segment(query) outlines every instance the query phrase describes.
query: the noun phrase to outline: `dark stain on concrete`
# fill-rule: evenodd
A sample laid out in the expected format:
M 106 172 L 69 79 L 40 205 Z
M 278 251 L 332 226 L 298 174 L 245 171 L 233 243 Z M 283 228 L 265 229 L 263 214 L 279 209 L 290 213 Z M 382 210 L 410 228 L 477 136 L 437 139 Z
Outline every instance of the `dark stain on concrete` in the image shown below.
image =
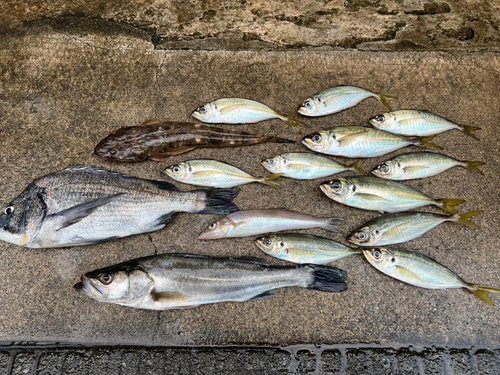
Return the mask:
M 429 2 L 424 4 L 424 8 L 416 10 L 403 12 L 406 14 L 421 15 L 433 15 L 438 14 L 449 13 L 451 12 L 451 8 L 449 4 L 444 2 Z

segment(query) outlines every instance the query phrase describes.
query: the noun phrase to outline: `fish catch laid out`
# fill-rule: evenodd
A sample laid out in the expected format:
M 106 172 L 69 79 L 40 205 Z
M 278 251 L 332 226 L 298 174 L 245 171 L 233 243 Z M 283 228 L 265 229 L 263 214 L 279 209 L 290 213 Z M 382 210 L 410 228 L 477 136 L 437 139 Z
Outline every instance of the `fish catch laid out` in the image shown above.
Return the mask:
M 471 132 L 481 129 L 477 127 L 465 125 L 459 125 L 439 116 L 426 111 L 412 110 L 398 110 L 373 117 L 369 121 L 374 127 L 394 133 L 403 135 L 424 137 L 438 134 L 452 129 L 456 129 L 461 131 L 465 134 L 477 140 L 479 139 Z
M 168 157 L 181 154 L 202 147 L 225 147 L 244 146 L 269 142 L 278 143 L 293 143 L 293 141 L 277 137 L 273 137 L 232 130 L 205 124 L 182 122 L 149 120 L 138 126 L 124 127 L 115 131 L 99 142 L 94 150 L 95 154 L 104 159 L 127 162 L 140 162 L 146 160 L 151 160 L 161 162 L 165 161 Z
M 353 158 L 367 158 L 380 156 L 402 148 L 407 146 L 430 147 L 440 149 L 440 147 L 428 141 L 433 137 L 422 138 L 415 140 L 409 139 L 402 136 L 381 130 L 359 126 L 338 126 L 313 133 L 303 138 L 302 142 L 305 146 L 314 151 L 325 154 Z
M 368 222 L 354 231 L 346 240 L 359 246 L 383 246 L 405 242 L 412 240 L 431 230 L 437 226 L 445 222 L 456 222 L 476 229 L 480 229 L 475 224 L 467 219 L 479 214 L 484 211 L 472 211 L 466 213 L 458 214 L 451 216 L 440 215 L 432 213 L 420 212 L 409 212 L 389 214 L 378 217 Z
M 384 162 L 372 170 L 371 173 L 381 178 L 395 180 L 407 180 L 431 177 L 454 167 L 459 166 L 477 173 L 482 174 L 484 173 L 476 167 L 485 164 L 479 161 L 461 161 L 442 154 L 429 152 L 413 152 L 406 154 L 400 155 Z
M 210 189 L 181 192 L 173 185 L 163 181 L 147 180 L 119 173 L 88 166 L 79 166 L 65 169 L 36 179 L 16 198 L 5 206 L 0 216 L 0 240 L 24 247 L 38 248 L 59 247 L 94 244 L 127 236 L 159 230 L 169 223 L 176 212 L 225 215 L 237 211 L 238 207 L 232 201 L 239 193 L 240 189 Z
M 499 293 L 500 289 L 474 284 L 467 283 L 450 270 L 439 263 L 421 254 L 406 250 L 390 248 L 377 248 L 373 249 L 363 249 L 363 253 L 368 262 L 383 273 L 406 283 L 423 288 L 436 289 L 465 288 L 487 303 L 493 306 L 493 303 L 486 293 Z
M 294 211 L 282 209 L 262 209 L 260 210 L 247 210 L 239 211 L 239 214 L 233 213 L 214 222 L 201 233 L 198 238 L 202 240 L 206 240 L 235 237 L 247 237 L 278 231 L 299 229 L 322 228 L 336 233 L 338 224 L 343 220 L 339 218 L 322 218 Z
M 206 159 L 197 159 L 186 161 L 169 167 L 164 171 L 168 176 L 175 180 L 183 183 L 201 186 L 224 188 L 232 187 L 250 183 L 257 182 L 278 188 L 282 188 L 275 180 L 283 175 L 283 172 L 262 177 L 254 177 L 243 171 L 231 165 L 219 161 Z
M 309 263 L 314 264 L 326 264 L 354 254 L 362 254 L 361 249 L 354 249 L 326 238 L 303 234 L 297 234 L 284 233 L 280 234 L 275 234 L 262 237 L 255 240 L 256 245 L 267 254 L 280 259 L 299 264 Z
M 395 97 L 373 92 L 359 87 L 351 86 L 337 86 L 320 92 L 305 100 L 301 107 L 297 111 L 304 116 L 314 117 L 323 116 L 339 112 L 356 105 L 363 100 L 370 97 L 374 97 L 377 99 L 390 111 L 392 110 L 387 100 L 388 99 L 398 99 Z
M 259 102 L 253 100 L 237 98 L 222 98 L 206 104 L 200 107 L 192 113 L 192 116 L 203 122 L 210 123 L 236 124 L 255 123 L 265 120 L 277 118 L 283 121 L 288 125 L 293 127 L 300 133 L 299 126 L 305 126 L 305 123 L 293 118 L 281 115 L 267 106 Z
M 328 292 L 341 292 L 347 290 L 346 272 L 336 268 L 309 264 L 300 266 L 272 266 L 259 259 L 215 258 L 206 256 L 183 254 L 165 254 L 136 259 L 87 273 L 81 277 L 81 281 L 73 287 L 81 293 L 100 302 L 104 302 L 142 309 L 160 310 L 190 308 L 205 304 L 234 301 L 239 302 L 252 301 L 273 297 L 275 289 L 294 286 Z
M 286 153 L 265 160 L 261 164 L 269 171 L 273 173 L 282 173 L 284 177 L 296 179 L 316 179 L 347 171 L 352 171 L 364 175 L 368 174 L 358 167 L 364 162 L 364 158 L 350 165 L 346 166 L 326 157 L 310 153 Z
M 429 205 L 434 205 L 451 214 L 455 215 L 458 211 L 453 207 L 466 201 L 459 199 L 434 199 L 417 190 L 403 184 L 392 181 L 369 176 L 350 176 L 343 178 L 338 178 L 327 182 L 323 182 L 320 187 L 324 194 L 334 201 L 353 207 L 368 210 L 383 212 L 397 212 L 409 210 Z

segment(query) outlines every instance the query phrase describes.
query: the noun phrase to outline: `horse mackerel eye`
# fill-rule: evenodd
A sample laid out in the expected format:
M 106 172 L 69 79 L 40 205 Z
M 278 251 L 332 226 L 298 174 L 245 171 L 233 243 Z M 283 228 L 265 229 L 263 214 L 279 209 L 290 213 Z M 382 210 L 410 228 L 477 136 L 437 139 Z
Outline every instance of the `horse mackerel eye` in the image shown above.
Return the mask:
M 335 190 L 339 190 L 341 189 L 341 185 L 340 182 L 337 181 L 332 184 L 332 188 Z
M 264 241 L 265 245 L 269 245 L 267 246 L 271 245 L 271 240 L 268 238 L 267 237 Z
M 315 134 L 312 138 L 312 140 L 316 142 L 320 142 L 322 138 L 319 134 Z
M 306 108 L 311 108 L 311 103 L 312 102 L 306 101 L 304 105 Z
M 178 173 L 180 170 L 181 169 L 177 166 L 174 166 L 172 169 L 172 170 L 174 173 Z
M 267 162 L 271 165 L 273 165 L 275 162 L 275 160 L 273 159 L 271 159 Z
M 205 114 L 207 111 L 208 110 L 204 107 L 200 107 L 199 109 L 199 113 L 201 114 Z
M 375 251 L 374 253 L 373 251 L 373 255 L 375 259 L 380 259 L 381 257 L 381 253 L 379 251 Z
M 376 117 L 376 120 L 379 121 L 384 121 L 385 119 L 386 118 L 382 115 L 380 115 Z

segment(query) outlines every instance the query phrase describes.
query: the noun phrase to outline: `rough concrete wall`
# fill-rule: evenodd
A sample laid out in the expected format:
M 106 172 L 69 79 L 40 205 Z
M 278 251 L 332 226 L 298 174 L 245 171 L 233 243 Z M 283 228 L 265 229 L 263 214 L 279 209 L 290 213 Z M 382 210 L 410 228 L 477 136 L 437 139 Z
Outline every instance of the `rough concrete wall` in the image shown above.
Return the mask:
M 276 0 L 255 2 L 244 0 L 115 0 L 55 0 L 50 2 L 17 0 L 5 0 L 0 3 L 0 31 L 11 29 L 25 22 L 47 17 L 78 16 L 89 18 L 101 18 L 131 25 L 146 30 L 151 36 L 157 48 L 174 49 L 264 49 L 314 47 L 356 48 L 366 50 L 446 50 L 451 49 L 500 50 L 500 1 L 496 0 L 336 0 L 282 1 Z

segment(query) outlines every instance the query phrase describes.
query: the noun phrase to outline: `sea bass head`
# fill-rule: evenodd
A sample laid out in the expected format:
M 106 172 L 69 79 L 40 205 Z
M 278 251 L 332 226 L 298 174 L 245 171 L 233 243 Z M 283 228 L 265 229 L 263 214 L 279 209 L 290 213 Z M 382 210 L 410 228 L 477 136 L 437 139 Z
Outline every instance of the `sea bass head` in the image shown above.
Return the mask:
M 289 252 L 286 245 L 279 236 L 275 235 L 270 235 L 268 236 L 259 238 L 255 240 L 256 245 L 263 251 L 268 254 L 272 256 L 276 257 L 280 259 Z
M 399 179 L 404 176 L 405 172 L 405 168 L 403 168 L 399 162 L 396 162 L 389 160 L 379 165 L 370 172 L 378 177 L 386 179 Z
M 396 260 L 395 256 L 394 251 L 388 248 L 372 248 L 370 249 L 362 249 L 364 255 L 368 262 L 378 269 L 381 270 L 385 269 L 388 270 L 395 269 L 397 265 L 396 264 Z
M 147 148 L 142 141 L 144 137 L 153 131 L 150 126 L 133 126 L 129 127 L 123 127 L 117 130 L 99 142 L 93 152 L 100 157 L 106 159 L 127 162 L 137 162 L 145 160 L 148 156 Z
M 154 284 L 153 278 L 139 266 L 134 262 L 126 262 L 114 266 L 97 270 L 87 273 L 81 277 L 81 281 L 74 286 L 75 290 L 89 297 L 101 302 L 106 302 L 127 305 L 132 305 L 140 301 L 151 294 Z
M 265 169 L 272 173 L 286 173 L 289 167 L 287 164 L 287 160 L 285 156 L 283 155 L 279 155 L 272 158 L 267 159 L 265 160 L 261 163 Z
M 373 246 L 379 239 L 379 238 L 383 236 L 383 230 L 378 229 L 370 226 L 365 226 L 359 229 L 358 229 L 351 233 L 347 239 L 350 242 L 355 244 L 359 246 Z
M 356 188 L 355 184 L 351 182 L 345 178 L 338 178 L 333 180 L 321 183 L 320 188 L 324 194 L 333 200 L 342 203 L 355 194 Z
M 374 117 L 369 120 L 370 124 L 376 128 L 380 129 L 385 130 L 398 122 L 395 114 L 388 112 L 390 113 L 386 113 Z
M 192 112 L 192 116 L 199 120 L 203 122 L 211 123 L 212 122 L 216 122 L 216 119 L 219 113 L 219 109 L 218 109 L 217 105 L 212 102 L 204 105 Z
M 322 153 L 328 153 L 328 150 L 332 147 L 340 145 L 336 138 L 334 131 L 327 129 L 328 130 L 323 130 L 316 133 L 313 133 L 303 138 L 302 142 L 305 146 L 314 151 Z
M 319 116 L 321 115 L 320 111 L 321 111 L 323 107 L 326 107 L 319 97 L 312 97 L 307 99 L 306 99 L 302 105 L 298 110 L 299 113 L 305 116 Z
M 4 206 L 0 215 L 0 240 L 21 246 L 28 246 L 31 241 L 36 235 L 45 217 L 47 211 L 47 207 L 45 201 L 46 197 L 44 191 L 33 184 L 31 184 L 16 198 L 11 202 Z
M 171 178 L 177 181 L 183 182 L 189 180 L 189 178 L 193 175 L 193 171 L 191 165 L 187 162 L 181 162 L 181 163 L 167 167 L 165 171 L 166 174 Z
M 227 217 L 223 217 L 223 218 L 216 221 L 211 224 L 199 235 L 198 239 L 205 240 L 213 239 L 224 238 L 231 232 L 235 225 L 233 221 Z

